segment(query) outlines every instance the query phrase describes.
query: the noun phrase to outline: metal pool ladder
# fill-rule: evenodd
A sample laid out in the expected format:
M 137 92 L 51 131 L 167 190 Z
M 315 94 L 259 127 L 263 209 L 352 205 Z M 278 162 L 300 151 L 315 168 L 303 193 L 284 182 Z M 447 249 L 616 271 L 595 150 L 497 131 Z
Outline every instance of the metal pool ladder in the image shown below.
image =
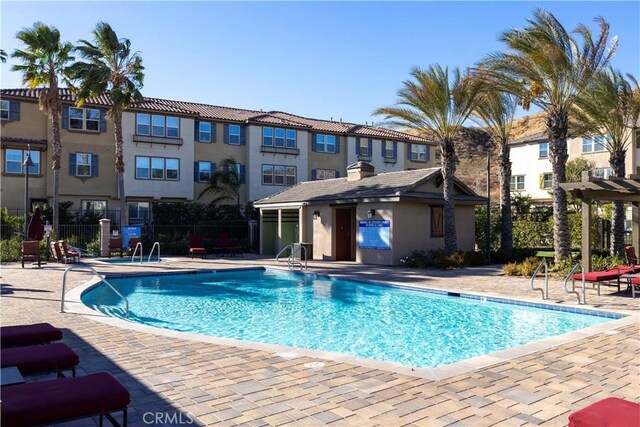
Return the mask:
M 565 293 L 570 294 L 575 294 L 578 300 L 578 304 L 586 304 L 586 288 L 585 273 L 582 274 L 582 298 L 580 297 L 580 293 L 575 290 L 575 281 L 572 281 L 572 290 L 570 291 L 567 286 L 569 281 L 578 268 L 581 268 L 581 264 L 577 263 L 572 269 L 569 273 L 564 280 L 564 287 Z
M 151 260 L 152 255 L 156 247 L 158 248 L 158 258 L 157 262 L 160 262 L 160 245 L 158 241 L 154 242 L 153 246 L 148 258 L 148 262 L 152 261 Z
M 135 247 L 134 251 L 131 258 L 131 261 L 133 264 L 134 260 L 134 259 L 138 250 L 138 246 L 140 249 L 140 263 L 144 262 L 143 261 L 143 249 L 142 242 L 138 242 Z
M 105 277 L 92 267 L 88 265 L 84 264 L 79 264 L 68 267 L 63 274 L 62 290 L 61 299 L 61 307 L 60 312 L 64 314 L 64 306 L 66 290 L 66 283 L 67 273 L 71 271 L 78 270 L 88 270 L 92 272 L 96 276 L 104 283 L 116 294 L 125 301 L 125 313 L 127 320 L 129 317 L 129 303 L 128 299 L 124 296 L 112 285 L 107 281 Z
M 531 278 L 530 282 L 530 286 L 531 290 L 535 291 L 537 290 L 541 292 L 543 300 L 548 299 L 548 272 L 549 268 L 546 259 L 543 259 L 538 266 L 535 271 Z M 542 267 L 544 267 L 544 271 L 545 289 L 534 287 L 534 281 L 536 277 L 540 271 Z
M 289 269 L 297 268 L 304 269 L 308 269 L 307 262 L 307 254 L 306 247 L 298 243 L 291 243 L 284 247 L 276 256 L 276 262 L 282 262 L 280 256 L 288 250 L 290 251 L 289 255 L 287 259 L 287 264 Z M 304 261 L 300 255 L 296 258 L 295 254 L 304 255 Z

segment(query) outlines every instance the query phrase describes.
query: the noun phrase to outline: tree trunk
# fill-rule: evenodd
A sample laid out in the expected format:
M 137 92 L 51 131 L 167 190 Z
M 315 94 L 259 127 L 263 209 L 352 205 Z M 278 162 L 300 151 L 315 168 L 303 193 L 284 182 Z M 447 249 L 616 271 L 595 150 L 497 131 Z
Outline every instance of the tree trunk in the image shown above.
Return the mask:
M 625 215 L 624 202 L 620 201 L 613 201 L 612 206 L 611 243 L 611 253 L 620 257 L 625 257 L 624 227 Z M 619 149 L 611 152 L 610 155 L 610 166 L 612 170 L 612 176 L 624 178 L 626 172 L 625 169 L 625 165 L 626 149 Z
M 122 123 L 122 110 L 116 107 L 112 108 L 111 116 L 113 121 L 115 140 L 115 170 L 117 178 L 118 191 L 120 214 L 120 226 L 128 225 L 128 213 L 126 199 L 124 179 L 124 174 L 125 166 L 123 158 L 123 146 Z
M 553 231 L 555 258 L 556 263 L 571 256 L 571 248 L 567 206 L 567 195 L 565 190 L 559 186 L 566 181 L 566 163 L 568 159 L 567 141 L 568 123 L 568 114 L 565 112 L 558 113 L 549 115 L 547 119 L 546 125 L 549 138 L 549 159 L 551 163 L 553 180 L 552 186 L 553 194 L 553 209 L 554 227 Z
M 50 106 L 50 115 L 52 130 L 52 134 L 53 154 L 52 159 L 53 181 L 53 229 L 56 235 L 59 236 L 59 188 L 60 174 L 62 151 L 60 135 L 60 112 L 58 103 L 55 99 Z M 57 92 L 57 87 L 52 87 L 50 90 Z
M 455 210 L 453 186 L 457 160 L 453 141 L 444 139 L 441 143 L 442 156 L 441 160 L 443 180 L 443 186 L 444 206 L 443 210 L 444 218 L 444 251 L 449 256 L 457 250 L 457 242 L 455 218 Z
M 511 174 L 510 148 L 507 141 L 504 141 L 499 144 L 500 149 L 500 153 L 498 157 L 498 161 L 500 177 L 500 183 L 501 231 L 501 249 L 506 253 L 510 253 L 513 249 L 512 215 L 511 212 L 511 192 L 510 188 Z

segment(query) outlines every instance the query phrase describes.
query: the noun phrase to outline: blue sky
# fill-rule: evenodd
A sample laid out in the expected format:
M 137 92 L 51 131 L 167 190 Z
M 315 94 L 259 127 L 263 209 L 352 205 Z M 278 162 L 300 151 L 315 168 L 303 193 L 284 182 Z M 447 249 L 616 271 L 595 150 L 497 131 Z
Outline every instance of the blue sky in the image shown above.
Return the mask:
M 392 104 L 396 99 L 396 93 L 414 65 L 426 66 L 432 63 L 463 67 L 472 65 L 485 54 L 503 48 L 497 37 L 507 28 L 523 26 L 535 7 L 542 7 L 554 13 L 567 28 L 574 28 L 579 21 L 592 26 L 592 19 L 599 14 L 611 23 L 612 34 L 620 36 L 619 50 L 612 65 L 637 76 L 640 69 L 640 2 L 370 2 L 279 2 L 273 3 L 235 2 L 18 2 L 0 2 L 0 47 L 11 53 L 18 45 L 14 33 L 38 20 L 59 28 L 63 38 L 72 42 L 88 37 L 96 22 L 102 20 L 110 23 L 120 36 L 131 39 L 133 48 L 141 52 L 146 70 L 144 95 L 251 109 L 280 110 L 305 116 L 362 123 L 382 120 L 370 114 L 374 109 Z M 21 87 L 20 77 L 10 71 L 11 59 L 0 68 L 1 88 Z

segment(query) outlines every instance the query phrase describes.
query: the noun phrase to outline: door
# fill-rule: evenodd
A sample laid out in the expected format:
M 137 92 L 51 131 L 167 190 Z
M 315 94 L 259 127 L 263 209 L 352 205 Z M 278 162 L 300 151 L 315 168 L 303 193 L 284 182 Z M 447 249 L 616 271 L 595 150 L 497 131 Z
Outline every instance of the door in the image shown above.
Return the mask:
M 336 209 L 336 251 L 335 260 L 351 260 L 351 230 L 352 226 L 351 213 L 351 209 Z

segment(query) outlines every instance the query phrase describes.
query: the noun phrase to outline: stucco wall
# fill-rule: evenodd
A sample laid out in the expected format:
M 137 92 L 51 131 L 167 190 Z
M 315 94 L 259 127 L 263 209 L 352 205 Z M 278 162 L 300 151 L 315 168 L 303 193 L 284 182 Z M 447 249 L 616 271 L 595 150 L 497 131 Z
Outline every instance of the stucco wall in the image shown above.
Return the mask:
M 551 173 L 552 169 L 551 164 L 548 158 L 539 158 L 539 143 L 534 143 L 512 145 L 510 157 L 512 161 L 512 176 L 519 175 L 525 175 L 525 190 L 520 192 L 523 194 L 528 194 L 534 199 L 551 200 L 550 190 L 540 189 L 539 180 L 539 176 L 544 173 Z
M 315 152 L 311 150 L 311 146 L 313 138 L 313 133 L 307 133 L 307 149 L 309 162 L 307 166 L 309 179 L 310 179 L 312 169 L 331 169 L 340 171 L 340 176 L 342 177 L 346 176 L 347 156 L 346 138 L 344 136 L 340 136 L 340 153 L 327 153 Z M 301 145 L 304 142 L 300 141 Z
M 398 237 L 395 232 L 395 213 L 399 208 L 399 204 L 385 203 L 359 203 L 356 208 L 356 216 L 355 220 L 356 232 L 356 261 L 364 264 L 385 265 L 393 265 Z M 371 209 L 375 209 L 375 215 L 372 220 L 390 220 L 390 249 L 386 250 L 382 249 L 364 249 L 360 248 L 359 233 L 359 229 L 358 225 L 360 220 L 368 220 L 367 211 Z
M 320 217 L 314 221 L 312 218 L 313 242 L 313 259 L 320 260 L 332 260 L 335 254 L 335 243 L 332 238 L 332 234 L 334 222 L 334 209 L 327 205 L 312 205 L 306 208 L 320 212 Z
M 382 155 L 382 140 L 378 139 L 372 139 L 372 150 L 369 163 L 373 166 L 376 174 L 397 171 L 405 170 L 406 151 L 405 144 L 401 142 L 397 142 L 397 157 L 395 163 L 385 163 L 385 159 Z M 358 156 L 356 153 L 356 137 L 350 136 L 347 139 L 347 165 L 350 165 L 358 161 Z M 362 136 L 361 140 L 367 141 L 369 139 Z

